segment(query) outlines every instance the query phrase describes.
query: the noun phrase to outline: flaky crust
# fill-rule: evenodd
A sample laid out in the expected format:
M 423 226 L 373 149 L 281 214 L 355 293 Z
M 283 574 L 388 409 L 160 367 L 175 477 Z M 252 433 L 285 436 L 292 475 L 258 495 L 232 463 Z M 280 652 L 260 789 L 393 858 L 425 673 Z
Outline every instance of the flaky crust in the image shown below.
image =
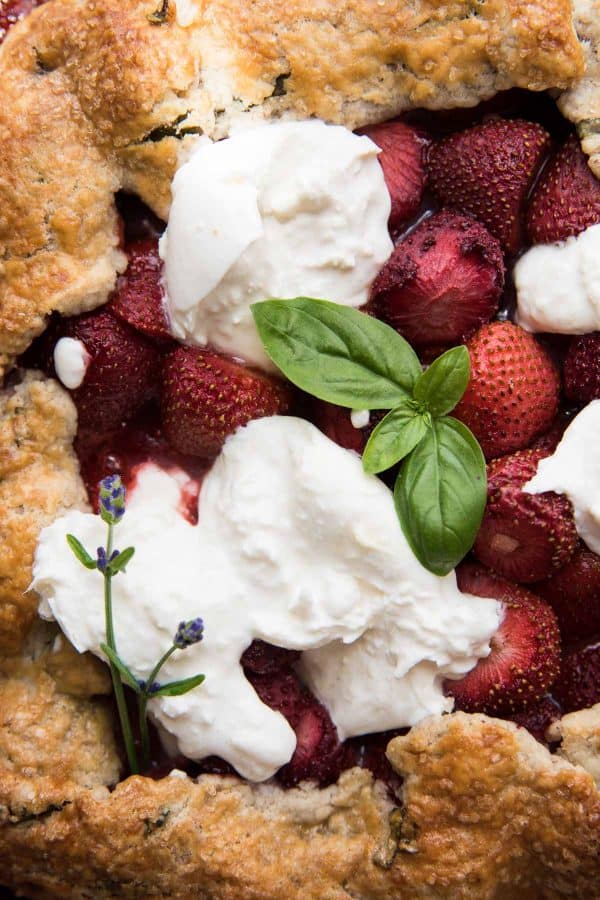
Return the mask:
M 596 176 L 600 179 L 600 0 L 574 0 L 575 23 L 585 54 L 585 76 L 559 98 L 558 103 L 563 114 L 576 124 L 583 150 L 589 157 L 590 165 Z
M 405 779 L 401 804 L 393 806 L 365 770 L 351 769 L 332 788 L 284 791 L 271 786 L 251 787 L 231 778 L 203 776 L 197 781 L 171 776 L 157 782 L 138 777 L 128 779 L 111 792 L 102 788 L 89 789 L 60 777 L 39 777 L 35 782 L 0 770 L 0 881 L 19 887 L 31 898 L 132 898 L 163 897 L 226 900 L 306 900 L 450 898 L 454 900 L 540 900 L 544 898 L 600 896 L 600 796 L 589 773 L 551 755 L 524 730 L 504 721 L 459 713 L 426 720 L 389 746 L 389 758 Z
M 353 127 L 389 117 L 411 107 L 445 108 L 471 105 L 501 89 L 518 86 L 535 90 L 570 87 L 583 74 L 583 54 L 572 25 L 570 0 L 415 0 L 409 4 L 400 0 L 253 0 L 171 0 L 163 6 L 155 0 L 51 0 L 9 33 L 0 52 L 0 374 L 42 329 L 51 310 L 74 314 L 103 303 L 125 261 L 118 248 L 118 228 L 112 195 L 119 187 L 137 192 L 161 217 L 167 215 L 171 181 L 180 151 L 200 130 L 212 137 L 224 136 L 238 117 L 316 116 Z
M 0 656 L 18 652 L 36 617 L 38 597 L 28 590 L 34 550 L 40 530 L 69 509 L 87 509 L 87 497 L 79 473 L 79 465 L 72 444 L 76 429 L 76 410 L 67 393 L 54 381 L 34 372 L 28 372 L 23 379 L 0 393 L 0 571 Z

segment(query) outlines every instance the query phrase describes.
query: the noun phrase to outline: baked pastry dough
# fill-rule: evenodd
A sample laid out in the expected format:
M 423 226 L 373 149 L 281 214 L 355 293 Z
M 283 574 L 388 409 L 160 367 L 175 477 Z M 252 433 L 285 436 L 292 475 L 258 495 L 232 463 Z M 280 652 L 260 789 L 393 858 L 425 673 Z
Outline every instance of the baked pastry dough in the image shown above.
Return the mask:
M 78 0 L 52 0 L 11 31 L 0 49 L 0 72 L 3 87 L 0 117 L 0 375 L 40 332 L 51 310 L 73 315 L 103 303 L 126 259 L 121 255 L 113 196 L 119 187 L 137 192 L 162 218 L 167 216 L 171 180 L 179 156 L 194 133 L 224 136 L 238 117 L 316 116 L 352 127 L 388 118 L 417 105 L 433 109 L 472 105 L 502 89 L 518 86 L 535 90 L 570 87 L 583 73 L 583 54 L 572 25 L 570 0 L 415 0 L 409 4 L 398 0 L 291 0 L 283 5 L 275 0 L 166 0 L 108 0 L 83 6 Z
M 405 780 L 398 806 L 363 769 L 349 770 L 329 789 L 250 786 L 230 777 L 202 776 L 196 783 L 179 772 L 157 781 L 135 776 L 116 786 L 121 767 L 105 696 L 109 690 L 107 671 L 94 659 L 77 655 L 52 627 L 35 621 L 37 598 L 28 591 L 34 545 L 41 528 L 69 507 L 85 508 L 86 500 L 73 449 L 75 408 L 59 385 L 34 373 L 12 374 L 0 400 L 0 879 L 30 897 L 277 899 L 510 898 L 600 897 L 600 821 L 598 708 L 564 717 L 551 734 L 563 743 L 555 756 L 510 722 L 459 713 L 428 719 L 388 746 L 390 761 Z M 119 188 L 135 191 L 163 218 L 168 212 L 170 181 L 178 160 L 196 134 L 223 137 L 240 116 L 315 115 L 354 127 L 416 107 L 468 106 L 512 86 L 567 89 L 561 100 L 565 113 L 578 122 L 594 167 L 598 165 L 593 122 L 597 105 L 597 26 L 590 0 L 578 0 L 577 23 L 585 48 L 576 40 L 568 0 L 474 0 L 394 2 L 390 0 L 290 0 L 286 5 L 270 0 L 172 0 L 165 2 L 53 0 L 12 31 L 0 50 L 0 366 L 7 370 L 55 310 L 71 315 L 104 302 L 123 263 L 113 196 Z

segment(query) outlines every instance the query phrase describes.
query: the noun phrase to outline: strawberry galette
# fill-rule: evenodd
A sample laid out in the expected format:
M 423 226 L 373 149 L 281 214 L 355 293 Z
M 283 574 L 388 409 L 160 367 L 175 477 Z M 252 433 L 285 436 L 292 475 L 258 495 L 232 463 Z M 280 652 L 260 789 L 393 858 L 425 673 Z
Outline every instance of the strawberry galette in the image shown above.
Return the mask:
M 596 2 L 433 2 L 234 3 L 230 0 L 47 0 L 0 0 L 0 373 L 0 883 L 23 897 L 362 898 L 600 898 L 600 180 L 600 10 Z

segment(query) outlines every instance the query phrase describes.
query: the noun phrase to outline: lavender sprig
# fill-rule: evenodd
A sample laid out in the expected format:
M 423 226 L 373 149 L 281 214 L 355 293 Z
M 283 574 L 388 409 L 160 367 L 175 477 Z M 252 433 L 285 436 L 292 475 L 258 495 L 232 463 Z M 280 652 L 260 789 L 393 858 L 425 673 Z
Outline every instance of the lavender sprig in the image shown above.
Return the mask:
M 139 722 L 142 745 L 142 757 L 144 769 L 149 766 L 150 746 L 147 718 L 147 705 L 150 698 L 158 696 L 176 696 L 184 694 L 201 684 L 206 677 L 202 674 L 161 685 L 156 679 L 162 667 L 176 650 L 183 650 L 203 640 L 204 625 L 201 617 L 192 620 L 180 622 L 171 646 L 162 656 L 146 680 L 140 683 Z
M 138 697 L 139 720 L 142 748 L 142 770 L 148 769 L 150 758 L 150 745 L 147 718 L 147 705 L 150 698 L 158 696 L 177 696 L 188 692 L 203 682 L 206 677 L 202 674 L 161 685 L 156 679 L 162 667 L 176 650 L 182 650 L 202 640 L 204 629 L 203 619 L 199 618 L 180 622 L 170 647 L 163 655 L 145 681 L 138 680 L 131 670 L 118 654 L 114 630 L 112 599 L 112 577 L 124 572 L 135 551 L 131 546 L 122 551 L 113 548 L 114 528 L 122 519 L 125 511 L 125 489 L 119 475 L 110 475 L 99 483 L 99 513 L 108 528 L 106 547 L 97 547 L 96 558 L 92 557 L 75 536 L 68 533 L 67 541 L 75 556 L 87 569 L 100 571 L 104 580 L 106 642 L 100 645 L 109 662 L 122 733 L 131 774 L 138 774 L 140 769 L 123 688 L 123 681 L 131 687 Z

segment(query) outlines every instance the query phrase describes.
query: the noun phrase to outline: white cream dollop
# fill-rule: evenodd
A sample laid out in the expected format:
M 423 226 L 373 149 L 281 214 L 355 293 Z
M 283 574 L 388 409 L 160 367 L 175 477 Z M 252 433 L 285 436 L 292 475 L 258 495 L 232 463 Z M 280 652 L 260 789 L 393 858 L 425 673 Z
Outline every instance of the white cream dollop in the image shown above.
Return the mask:
M 600 224 L 588 228 L 578 235 L 557 243 L 534 246 L 523 255 L 514 267 L 514 279 L 517 296 L 517 323 L 529 331 L 571 334 L 580 334 L 600 329 Z
M 523 490 L 535 494 L 551 491 L 567 495 L 573 506 L 576 529 L 581 538 L 593 552 L 600 554 L 600 400 L 594 400 L 577 415 L 566 430 L 553 455 L 539 461 L 536 475 L 524 485 Z
M 63 385 L 69 389 L 75 389 L 81 386 L 91 359 L 91 357 L 82 341 L 69 337 L 61 337 L 55 346 L 54 351 L 54 363 L 56 374 Z
M 275 368 L 265 353 L 253 323 L 250 304 L 270 298 L 290 299 L 301 295 L 321 298 L 356 307 L 367 302 L 370 285 L 393 249 L 387 226 L 391 203 L 378 159 L 379 148 L 367 137 L 355 135 L 346 128 L 313 120 L 263 124 L 216 143 L 202 141 L 174 177 L 168 226 L 159 246 L 165 265 L 166 300 L 172 333 L 177 339 L 197 345 L 209 345 L 268 370 Z
M 249 780 L 265 780 L 292 757 L 296 737 L 284 718 L 261 702 L 242 672 L 239 656 L 255 637 L 283 647 L 305 650 L 302 672 L 330 711 L 342 737 L 413 724 L 425 715 L 451 709 L 452 700 L 443 696 L 440 679 L 464 674 L 489 652 L 489 640 L 500 622 L 497 602 L 459 593 L 453 573 L 441 579 L 424 569 L 412 554 L 397 521 L 391 491 L 377 478 L 364 473 L 360 459 L 329 440 L 310 423 L 287 416 L 255 420 L 232 436 L 201 486 L 198 525 L 192 525 L 177 512 L 182 480 L 150 464 L 141 471 L 116 535 L 119 548 L 134 545 L 137 551 L 125 574 L 113 580 L 117 648 L 139 678 L 144 678 L 170 642 L 178 621 L 202 615 L 206 628 L 203 642 L 171 657 L 163 673 L 164 681 L 205 672 L 205 684 L 184 696 L 151 700 L 152 715 L 175 738 L 181 753 L 196 760 L 213 753 L 224 758 Z M 99 654 L 104 632 L 102 592 L 97 573 L 82 568 L 66 545 L 65 532 L 73 533 L 90 549 L 102 544 L 106 529 L 98 516 L 72 511 L 42 531 L 35 556 L 33 588 L 41 595 L 41 615 L 55 618 L 76 648 Z

